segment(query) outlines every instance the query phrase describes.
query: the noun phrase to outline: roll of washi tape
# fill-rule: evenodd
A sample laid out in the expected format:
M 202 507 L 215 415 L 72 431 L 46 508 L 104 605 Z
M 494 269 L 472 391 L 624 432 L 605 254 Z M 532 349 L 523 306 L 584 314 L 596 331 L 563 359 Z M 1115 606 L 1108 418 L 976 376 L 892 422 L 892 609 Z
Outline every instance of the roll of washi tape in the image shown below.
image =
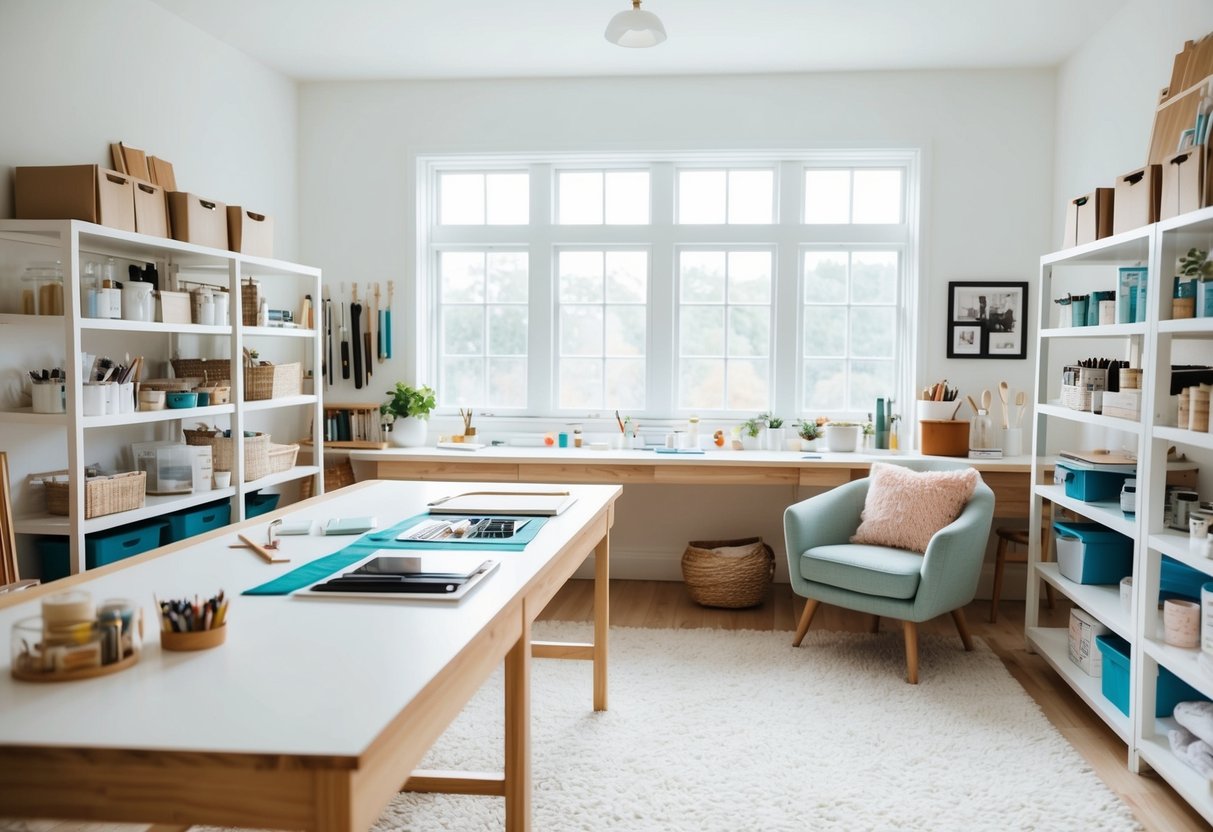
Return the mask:
M 92 621 L 96 616 L 95 604 L 90 594 L 80 591 L 71 591 L 48 596 L 42 600 L 42 614 L 44 625 L 50 627 L 78 622 Z
M 1170 645 L 1183 648 L 1196 648 L 1200 643 L 1201 605 L 1193 601 L 1171 599 L 1164 601 L 1164 642 Z

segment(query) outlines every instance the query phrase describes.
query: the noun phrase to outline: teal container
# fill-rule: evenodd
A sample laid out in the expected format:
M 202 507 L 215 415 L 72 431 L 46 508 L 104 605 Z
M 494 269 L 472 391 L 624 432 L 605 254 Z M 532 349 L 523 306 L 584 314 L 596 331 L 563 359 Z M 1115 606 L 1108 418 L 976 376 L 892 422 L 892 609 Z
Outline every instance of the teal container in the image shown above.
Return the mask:
M 156 548 L 160 545 L 162 522 L 131 525 L 92 534 L 86 537 L 85 551 L 87 568 L 91 569 L 119 561 Z
M 1097 646 L 1102 655 L 1101 689 L 1104 697 L 1114 704 L 1124 715 L 1128 717 L 1130 701 L 1129 666 L 1131 648 L 1127 641 L 1113 634 L 1104 634 L 1096 637 Z M 1170 717 L 1177 703 L 1185 701 L 1208 701 L 1208 699 L 1164 667 L 1159 666 L 1156 687 L 1156 703 L 1155 716 L 1159 718 Z
M 1087 325 L 1088 296 L 1084 295 L 1079 295 L 1070 297 L 1071 317 L 1071 325 L 1075 327 L 1081 327 Z
M 259 492 L 252 492 L 245 496 L 245 515 L 246 519 L 258 516 L 274 510 L 278 505 L 280 498 L 280 494 L 274 493 L 263 494 Z
M 44 583 L 70 576 L 70 551 L 67 537 L 61 536 L 36 538 L 35 545 L 41 560 L 41 570 L 39 578 Z
M 231 507 L 229 502 L 225 500 L 173 513 L 165 517 L 167 522 L 163 535 L 163 544 L 180 541 L 214 529 L 220 528 L 229 524 L 231 520 Z

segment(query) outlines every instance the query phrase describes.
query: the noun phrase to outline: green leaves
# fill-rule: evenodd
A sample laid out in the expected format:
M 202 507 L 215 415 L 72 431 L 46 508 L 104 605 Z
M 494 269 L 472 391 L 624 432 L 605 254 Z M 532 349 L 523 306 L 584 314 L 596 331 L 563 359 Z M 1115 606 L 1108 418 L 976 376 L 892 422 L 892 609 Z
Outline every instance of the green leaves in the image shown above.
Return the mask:
M 416 388 L 406 385 L 402 382 L 397 382 L 394 389 L 387 392 L 389 399 L 380 406 L 381 415 L 406 418 L 411 416 L 427 420 L 429 414 L 436 406 L 435 390 L 427 386 Z

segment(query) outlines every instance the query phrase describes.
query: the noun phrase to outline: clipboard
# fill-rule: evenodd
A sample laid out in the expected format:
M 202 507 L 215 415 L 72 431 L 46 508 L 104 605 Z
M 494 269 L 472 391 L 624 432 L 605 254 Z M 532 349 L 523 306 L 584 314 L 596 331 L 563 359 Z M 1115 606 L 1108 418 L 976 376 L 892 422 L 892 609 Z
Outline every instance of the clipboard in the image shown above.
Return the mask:
M 542 516 L 556 516 L 562 513 L 577 500 L 567 491 L 477 491 L 453 495 L 428 504 L 430 514 Z

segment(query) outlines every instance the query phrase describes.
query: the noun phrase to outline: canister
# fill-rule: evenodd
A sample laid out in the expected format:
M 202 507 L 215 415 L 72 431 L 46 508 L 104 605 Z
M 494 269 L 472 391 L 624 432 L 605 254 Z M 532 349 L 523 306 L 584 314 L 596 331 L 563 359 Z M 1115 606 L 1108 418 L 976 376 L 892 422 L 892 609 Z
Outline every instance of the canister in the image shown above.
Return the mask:
M 155 308 L 152 284 L 140 281 L 131 281 L 124 284 L 122 290 L 122 312 L 124 320 L 150 322 L 154 320 L 154 312 Z

